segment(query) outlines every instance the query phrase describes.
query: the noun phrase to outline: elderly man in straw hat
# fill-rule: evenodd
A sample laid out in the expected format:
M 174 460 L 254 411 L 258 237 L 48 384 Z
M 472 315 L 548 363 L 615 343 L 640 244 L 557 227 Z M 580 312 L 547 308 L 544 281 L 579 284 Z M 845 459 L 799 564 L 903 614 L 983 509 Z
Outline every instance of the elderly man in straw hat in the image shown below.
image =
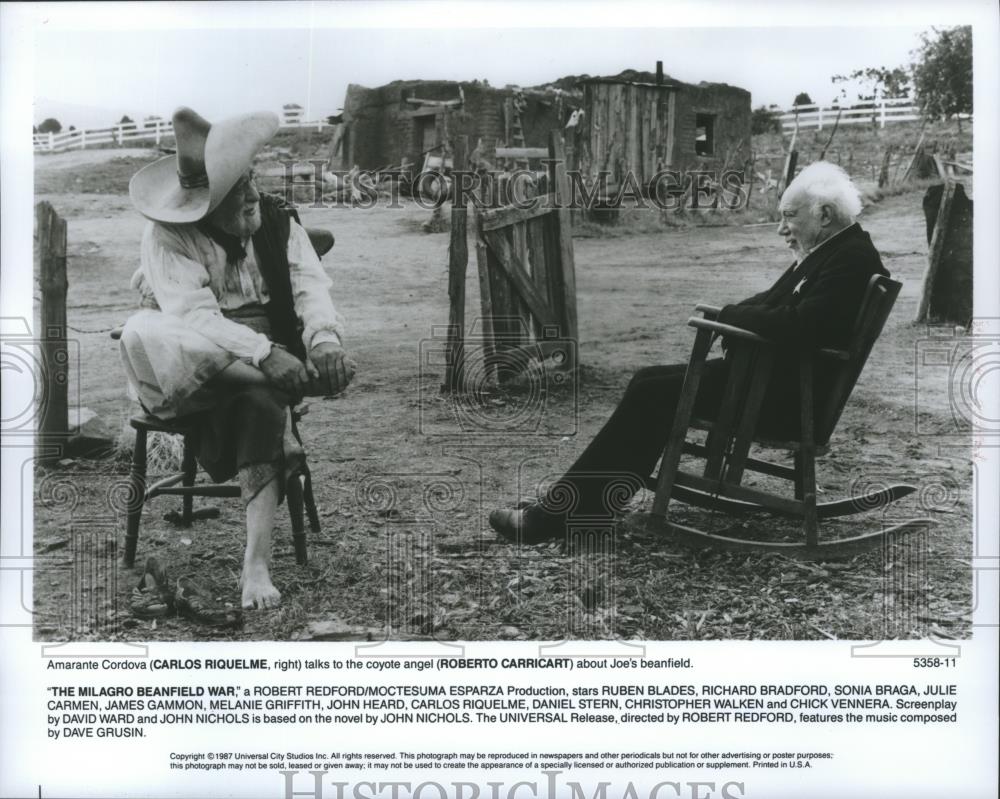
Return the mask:
M 279 119 L 272 113 L 249 114 L 211 124 L 190 109 L 180 108 L 173 117 L 178 152 L 142 168 L 129 183 L 132 203 L 149 221 L 142 238 L 140 267 L 132 280 L 142 297 L 143 309 L 129 319 L 122 333 L 121 355 L 131 385 L 146 411 L 165 419 L 204 411 L 198 459 L 213 479 L 221 482 L 238 474 L 246 509 L 247 543 L 241 583 L 243 608 L 274 608 L 281 598 L 269 574 L 272 527 L 287 478 L 303 465 L 303 451 L 290 435 L 289 408 L 306 395 L 332 395 L 346 388 L 356 368 L 342 346 L 342 324 L 329 296 L 330 283 L 304 229 L 287 215 L 277 199 L 258 193 L 251 166 L 256 154 L 276 133 Z

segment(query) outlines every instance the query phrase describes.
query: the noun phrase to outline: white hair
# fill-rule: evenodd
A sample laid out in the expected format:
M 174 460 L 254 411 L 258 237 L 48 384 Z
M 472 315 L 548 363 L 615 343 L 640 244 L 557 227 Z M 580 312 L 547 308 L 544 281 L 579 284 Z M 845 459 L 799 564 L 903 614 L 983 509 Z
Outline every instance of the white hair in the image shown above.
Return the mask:
M 821 207 L 825 205 L 831 208 L 835 217 L 845 223 L 852 223 L 862 210 L 862 202 L 860 192 L 846 172 L 838 166 L 826 161 L 819 161 L 811 164 L 803 169 L 788 186 L 782 199 L 791 198 L 800 194 L 807 198 L 812 213 L 817 216 Z

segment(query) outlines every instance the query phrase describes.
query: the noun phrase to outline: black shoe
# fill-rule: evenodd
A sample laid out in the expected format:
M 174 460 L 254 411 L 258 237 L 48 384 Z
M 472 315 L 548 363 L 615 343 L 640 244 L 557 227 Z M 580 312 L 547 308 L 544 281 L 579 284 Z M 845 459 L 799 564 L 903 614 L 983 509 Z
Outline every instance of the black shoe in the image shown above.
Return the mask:
M 497 509 L 490 514 L 489 521 L 491 527 L 503 537 L 513 542 L 529 545 L 541 543 L 563 537 L 565 533 L 565 526 L 560 518 L 546 513 L 540 505 L 536 503 L 514 509 Z

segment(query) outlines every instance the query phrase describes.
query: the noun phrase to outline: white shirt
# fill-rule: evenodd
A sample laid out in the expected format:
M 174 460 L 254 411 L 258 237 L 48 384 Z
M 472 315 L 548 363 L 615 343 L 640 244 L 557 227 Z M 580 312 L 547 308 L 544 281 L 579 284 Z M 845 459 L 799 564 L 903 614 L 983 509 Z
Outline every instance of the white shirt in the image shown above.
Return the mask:
M 258 267 L 251 239 L 244 242 L 246 257 L 233 267 L 228 267 L 224 249 L 192 224 L 150 223 L 145 228 L 141 246 L 141 265 L 132 279 L 132 287 L 140 291 L 147 305 L 151 297 L 162 311 L 181 318 L 194 329 L 224 349 L 256 366 L 270 353 L 271 343 L 267 337 L 223 316 L 222 309 L 231 310 L 253 303 L 267 304 L 269 296 Z M 304 326 L 303 343 L 307 352 L 317 344 L 327 342 L 340 343 L 344 325 L 328 294 L 332 283 L 324 271 L 304 229 L 292 219 L 287 249 L 294 309 Z

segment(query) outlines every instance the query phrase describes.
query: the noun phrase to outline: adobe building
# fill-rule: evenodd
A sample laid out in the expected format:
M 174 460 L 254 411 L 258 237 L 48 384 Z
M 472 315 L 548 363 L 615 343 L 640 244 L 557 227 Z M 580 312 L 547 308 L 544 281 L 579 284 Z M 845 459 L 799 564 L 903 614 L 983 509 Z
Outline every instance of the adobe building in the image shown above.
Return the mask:
M 440 156 L 443 143 L 458 135 L 468 136 L 469 153 L 480 143 L 480 155 L 492 163 L 497 145 L 511 144 L 515 134 L 514 103 L 520 104 L 519 119 L 524 147 L 542 147 L 547 145 L 549 130 L 563 127 L 567 117 L 578 104 L 563 91 L 492 87 L 484 82 L 425 81 L 396 81 L 373 90 L 354 84 L 348 86 L 342 115 L 343 137 L 334 159 L 334 167 L 371 170 L 398 167 L 405 161 L 420 169 L 428 152 Z
M 570 166 L 593 178 L 602 170 L 610 172 L 609 185 L 620 185 L 626 172 L 632 170 L 640 187 L 645 187 L 657 172 L 665 169 L 683 172 L 697 169 L 718 170 L 743 167 L 751 148 L 751 95 L 747 90 L 725 84 L 712 83 L 688 84 L 660 74 L 628 70 L 615 77 L 582 77 L 578 82 L 583 91 L 583 114 L 571 136 L 567 133 L 567 146 L 573 151 Z

